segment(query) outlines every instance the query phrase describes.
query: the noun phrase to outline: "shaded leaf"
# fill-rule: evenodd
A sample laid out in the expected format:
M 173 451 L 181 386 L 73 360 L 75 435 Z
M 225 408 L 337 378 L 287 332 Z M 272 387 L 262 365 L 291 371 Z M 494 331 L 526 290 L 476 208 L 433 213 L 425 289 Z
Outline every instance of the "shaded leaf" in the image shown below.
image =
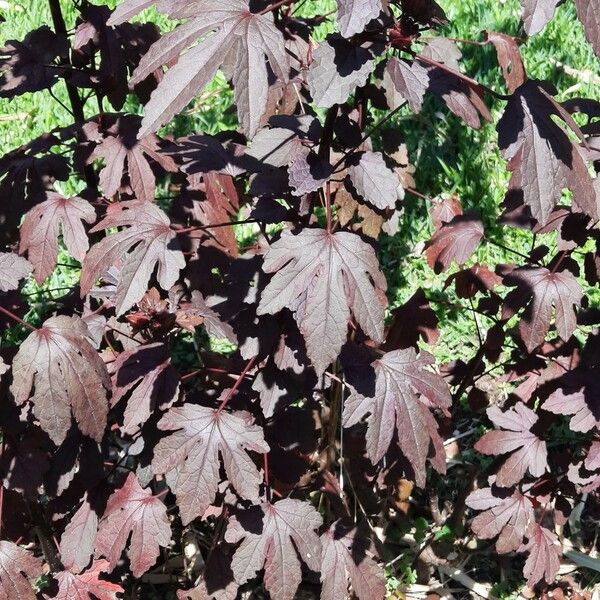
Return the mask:
M 111 198 L 119 191 L 125 171 L 127 171 L 131 188 L 137 200 L 148 202 L 154 202 L 156 184 L 155 177 L 149 162 L 148 158 L 152 159 L 166 171 L 177 171 L 177 165 L 170 156 L 160 152 L 159 140 L 156 135 L 149 133 L 138 139 L 137 135 L 140 128 L 140 122 L 137 116 L 126 115 L 119 117 L 114 125 L 108 129 L 105 136 L 100 143 L 94 150 L 91 158 L 103 158 L 105 165 L 99 175 L 100 185 L 106 196 Z
M 171 229 L 169 220 L 163 211 L 156 206 L 146 202 L 131 201 L 117 203 L 112 206 L 106 217 L 91 230 L 92 233 L 115 227 L 127 227 L 127 229 L 109 235 L 91 248 L 84 260 L 80 283 L 82 295 L 88 294 L 97 279 L 103 276 L 111 267 L 123 261 L 115 296 L 117 315 L 121 315 L 142 298 L 147 288 L 150 277 L 158 263 L 157 278 L 162 289 L 169 290 L 176 282 L 180 271 L 185 265 L 185 260 L 176 238 L 176 232 Z
M 495 549 L 501 554 L 517 551 L 521 547 L 524 536 L 527 534 L 528 528 L 534 517 L 533 506 L 530 500 L 518 491 L 513 492 L 512 495 L 496 495 L 493 488 L 483 488 L 471 493 L 466 500 L 466 505 L 473 509 L 486 511 L 474 518 L 471 524 L 471 528 L 480 539 L 489 539 L 498 536 Z
M 86 572 L 80 573 L 76 573 L 66 570 L 59 573 L 55 576 L 59 587 L 57 594 L 53 598 L 57 600 L 117 600 L 116 593 L 124 593 L 123 587 L 117 584 L 101 579 L 100 574 L 109 570 L 109 563 L 105 560 L 96 560 Z
M 497 472 L 495 484 L 502 487 L 510 487 L 520 482 L 524 477 L 527 470 L 533 477 L 540 477 L 545 471 L 548 465 L 546 443 L 529 430 L 538 422 L 537 414 L 520 401 L 515 407 L 503 412 L 496 406 L 488 408 L 487 414 L 490 419 L 500 430 L 491 431 L 483 435 L 474 446 L 475 450 L 484 454 L 493 455 L 512 453 Z
M 134 348 L 121 353 L 113 364 L 112 389 L 112 405 L 115 405 L 133 390 L 129 396 L 126 404 L 122 429 L 124 433 L 133 434 L 144 424 L 155 410 L 165 410 L 177 399 L 179 391 L 179 378 L 176 371 L 172 365 L 168 347 L 162 343 L 154 343 Z
M 329 163 L 319 158 L 317 154 L 311 150 L 300 150 L 292 160 L 288 170 L 290 186 L 293 188 L 292 194 L 296 196 L 301 196 L 318 190 L 325 184 L 332 174 L 332 168 Z
M 49 27 L 43 26 L 32 31 L 28 32 L 23 41 L 9 40 L 4 47 L 0 49 L 0 97 L 10 98 L 29 92 L 34 92 L 52 87 L 62 73 L 62 69 L 57 65 L 52 64 L 58 58 L 67 54 L 66 40 L 52 31 Z
M 374 465 L 383 458 L 397 429 L 399 446 L 413 468 L 417 485 L 422 487 L 425 483 L 426 472 L 425 468 L 431 444 L 433 444 L 434 457 L 429 460 L 438 471 L 445 472 L 445 459 L 441 437 L 431 409 L 437 408 L 446 413 L 451 404 L 450 390 L 442 377 L 427 368 L 435 361 L 429 353 L 417 354 L 412 347 L 387 353 L 372 363 L 376 375 L 374 392 L 369 397 L 355 391 L 345 401 L 343 413 L 343 425 L 348 428 L 357 423 L 365 414 L 370 413 L 366 438 L 367 454 Z
M 312 571 L 320 570 L 321 548 L 319 537 L 314 531 L 322 525 L 322 519 L 318 512 L 308 503 L 292 499 L 284 499 L 274 504 L 263 503 L 232 517 L 229 521 L 225 535 L 226 541 L 230 543 L 241 543 L 235 552 L 232 563 L 232 569 L 237 583 L 242 584 L 254 577 L 260 569 L 265 568 L 264 583 L 265 587 L 272 597 L 278 600 L 292 600 L 302 579 L 300 557 Z
M 451 221 L 444 223 L 441 227 L 427 243 L 425 247 L 425 252 L 429 266 L 434 269 L 436 273 L 446 270 L 453 260 L 460 265 L 464 264 L 472 255 L 483 237 L 484 233 L 483 224 L 478 216 L 471 213 L 454 217 Z
M 341 600 L 349 597 L 347 583 L 351 583 L 353 591 L 360 600 L 382 600 L 386 594 L 386 579 L 382 568 L 377 564 L 368 550 L 369 540 L 360 538 L 359 531 L 356 527 L 351 529 L 343 526 L 340 522 L 335 522 L 321 537 L 322 550 L 321 567 L 321 579 L 322 585 L 321 600 Z
M 108 404 L 106 391 L 110 386 L 110 381 L 105 365 L 93 346 L 93 339 L 85 322 L 78 317 L 57 316 L 47 320 L 41 328 L 31 333 L 20 347 L 12 365 L 13 381 L 10 389 L 18 406 L 29 399 L 32 388 L 33 411 L 43 429 L 58 446 L 63 442 L 70 427 L 72 412 L 81 431 L 98 442 L 102 439 L 107 420 Z
M 224 61 L 231 67 L 232 79 L 240 123 L 247 137 L 252 138 L 260 126 L 267 102 L 268 86 L 267 56 L 271 69 L 280 81 L 287 83 L 289 73 L 289 63 L 282 34 L 274 25 L 272 13 L 262 15 L 250 12 L 248 4 L 245 0 L 231 0 L 225 4 L 216 0 L 206 0 L 199 7 L 193 18 L 166 34 L 150 48 L 149 52 L 143 57 L 134 73 L 131 84 L 140 82 L 162 65 L 178 57 L 181 52 L 191 46 L 167 72 L 145 108 L 145 114 L 139 136 L 143 136 L 167 122 L 180 111 L 211 82 Z M 202 40 L 197 45 L 193 45 L 196 40 Z
M 533 216 L 541 226 L 547 225 L 551 215 L 562 194 L 564 187 L 573 191 L 574 204 L 582 211 L 594 219 L 598 217 L 598 203 L 592 180 L 579 149 L 569 138 L 567 134 L 551 117 L 558 117 L 564 121 L 568 115 L 541 86 L 539 82 L 531 80 L 519 87 L 508 102 L 504 113 L 497 126 L 500 148 L 512 174 L 508 191 L 522 192 L 524 204 L 529 207 Z M 573 124 L 568 120 L 569 126 L 573 129 Z
M 41 561 L 26 550 L 9 541 L 0 540 L 0 596 L 8 600 L 36 600 L 36 594 L 32 587 L 31 582 L 41 576 L 43 572 Z
M 284 230 L 279 240 L 272 244 L 265 257 L 263 269 L 266 273 L 275 273 L 262 294 L 257 314 L 275 314 L 286 307 L 292 309 L 306 343 L 307 353 L 319 375 L 337 356 L 347 336 L 348 321 L 352 315 L 367 334 L 376 341 L 383 341 L 383 309 L 385 305 L 384 293 L 387 287 L 385 279 L 379 268 L 374 250 L 354 234 L 343 232 L 332 234 L 320 229 L 305 229 L 295 236 L 288 230 Z
M 369 49 L 358 46 L 351 43 L 337 34 L 332 34 L 314 51 L 313 59 L 307 75 L 307 79 L 313 100 L 319 107 L 328 108 L 336 104 L 343 104 L 357 87 L 361 87 L 365 85 L 375 66 L 375 58 Z
M 341 35 L 347 38 L 362 32 L 370 21 L 378 16 L 382 8 L 382 0 L 337 0 L 337 18 Z
M 19 285 L 19 281 L 29 276 L 33 269 L 33 267 L 29 261 L 13 253 L 0 252 L 0 292 L 4 292 L 17 289 Z
M 527 580 L 527 585 L 532 588 L 538 583 L 543 580 L 550 584 L 554 581 L 560 567 L 562 556 L 562 549 L 557 536 L 546 528 L 534 523 L 531 526 L 527 534 L 528 542 L 519 549 L 521 551 L 530 553 L 523 568 L 523 573 Z
M 532 299 L 519 323 L 519 333 L 530 353 L 545 340 L 554 312 L 556 329 L 562 340 L 568 340 L 577 326 L 575 308 L 580 306 L 583 292 L 575 277 L 569 271 L 552 272 L 544 267 L 517 269 L 507 278 L 507 282 L 516 284 L 526 295 Z
M 349 160 L 348 174 L 353 186 L 357 192 L 365 201 L 379 209 L 394 209 L 398 198 L 398 190 L 400 183 L 397 176 L 386 164 L 382 154 L 378 152 L 363 152 L 358 155 L 354 155 Z
M 259 453 L 269 452 L 269 447 L 264 438 L 262 428 L 254 424 L 250 414 L 243 412 L 229 413 L 207 407 L 188 404 L 171 409 L 159 422 L 158 427 L 164 431 L 176 431 L 159 442 L 155 447 L 151 470 L 156 474 L 166 474 L 169 484 L 176 496 L 184 524 L 203 514 L 214 499 L 219 482 L 220 455 L 230 482 L 239 495 L 254 502 L 259 500 L 259 487 L 262 480 L 260 473 L 246 451 L 250 450 Z
M 109 498 L 106 509 L 100 523 L 95 542 L 95 557 L 105 556 L 109 561 L 108 570 L 112 571 L 117 564 L 130 536 L 131 540 L 127 554 L 131 562 L 131 570 L 134 577 L 140 577 L 155 563 L 160 551 L 160 546 L 167 547 L 171 540 L 171 530 L 166 507 L 160 499 L 153 496 L 151 491 L 141 487 L 134 473 L 130 473 L 122 488 L 115 491 Z
M 34 268 L 34 276 L 38 284 L 42 284 L 55 268 L 59 251 L 58 237 L 61 232 L 66 247 L 72 257 L 81 262 L 89 248 L 88 237 L 82 222 L 93 223 L 96 218 L 95 210 L 89 202 L 79 197 L 67 198 L 55 193 L 47 193 L 48 199 L 32 208 L 26 215 L 22 225 L 19 250 L 22 255 L 27 250 L 28 257 Z

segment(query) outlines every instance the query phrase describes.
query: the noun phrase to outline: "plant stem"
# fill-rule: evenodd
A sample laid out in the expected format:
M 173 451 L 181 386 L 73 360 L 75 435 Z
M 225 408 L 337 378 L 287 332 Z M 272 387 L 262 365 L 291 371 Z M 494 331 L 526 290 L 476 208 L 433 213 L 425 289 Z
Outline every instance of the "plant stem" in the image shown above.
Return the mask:
M 84 107 L 84 103 L 78 92 L 77 88 L 71 84 L 64 78 L 68 96 L 71 105 L 72 113 L 76 123 L 83 123 L 85 120 Z M 60 5 L 60 0 L 49 0 L 49 5 L 54 29 L 57 35 L 64 37 L 65 41 L 68 42 L 68 33 Z M 84 174 L 86 183 L 89 189 L 93 190 L 97 189 L 96 176 L 91 164 L 84 167 Z M 61 66 L 72 67 L 67 57 L 61 61 Z
M 251 358 L 246 365 L 231 389 L 218 408 L 217 411 L 219 414 L 225 408 L 241 384 L 247 374 L 254 365 L 256 361 L 257 357 Z
M 25 327 L 33 331 L 37 331 L 37 328 L 23 320 L 7 309 L 6 309 L 1 306 L 0 307 L 0 312 L 5 314 L 7 316 L 19 323 Z
M 273 11 L 285 5 L 291 4 L 296 0 L 279 0 L 279 1 L 267 7 L 258 13 L 258 14 L 263 15 Z

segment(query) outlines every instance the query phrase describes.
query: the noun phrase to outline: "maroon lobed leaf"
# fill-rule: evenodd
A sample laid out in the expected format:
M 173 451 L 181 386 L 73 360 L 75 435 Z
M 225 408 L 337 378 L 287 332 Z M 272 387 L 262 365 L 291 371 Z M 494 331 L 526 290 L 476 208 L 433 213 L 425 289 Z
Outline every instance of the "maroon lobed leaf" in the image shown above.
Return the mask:
M 13 253 L 7 252 L 0 252 L 0 292 L 4 292 L 17 289 L 19 285 L 19 281 L 24 278 L 29 276 L 33 269 L 33 267 L 29 261 Z
M 165 410 L 177 399 L 179 391 L 179 379 L 176 371 L 172 365 L 168 349 L 162 342 L 135 347 L 120 354 L 113 365 L 112 388 L 112 405 L 114 406 L 130 392 L 125 409 L 122 432 L 132 435 L 144 424 L 155 410 Z
M 385 305 L 384 293 L 386 289 L 386 281 L 378 266 L 374 250 L 356 235 L 346 232 L 329 233 L 320 229 L 305 229 L 295 236 L 288 230 L 284 230 L 280 239 L 272 244 L 265 256 L 263 270 L 267 273 L 276 273 L 263 291 L 257 314 L 275 314 L 287 307 L 294 311 L 296 320 L 305 339 L 308 355 L 320 375 L 336 357 L 347 337 L 348 322 L 352 314 L 368 336 L 381 343 L 383 337 L 383 309 Z
M 527 533 L 528 541 L 518 550 L 529 553 L 523 569 L 524 576 L 526 577 L 528 586 L 532 588 L 541 581 L 545 580 L 548 584 L 553 583 L 560 567 L 562 556 L 562 549 L 557 536 L 552 532 L 536 523 L 532 523 Z
M 445 472 L 445 456 L 442 442 L 435 419 L 431 412 L 431 408 L 437 408 L 446 413 L 451 404 L 451 396 L 446 382 L 437 374 L 427 369 L 435 361 L 429 353 L 417 354 L 412 347 L 387 353 L 372 363 L 376 376 L 374 393 L 369 397 L 354 391 L 345 402 L 343 413 L 343 426 L 349 427 L 359 422 L 365 414 L 370 413 L 366 438 L 367 454 L 374 465 L 383 458 L 397 429 L 399 446 L 413 468 L 417 485 L 422 487 L 425 483 L 426 473 L 425 468 L 431 443 L 435 454 L 429 461 L 440 472 Z
M 337 17 L 341 35 L 347 38 L 363 31 L 365 27 L 370 21 L 378 16 L 382 8 L 382 0 L 337 0 Z
M 580 306 L 583 292 L 575 277 L 569 271 L 552 272 L 544 267 L 518 269 L 510 274 L 508 281 L 513 281 L 532 299 L 525 312 L 519 324 L 519 333 L 530 353 L 543 342 L 549 330 L 551 320 L 554 311 L 557 331 L 562 340 L 568 340 L 577 326 L 575 308 Z
M 593 184 L 580 150 L 569 138 L 566 132 L 551 117 L 555 116 L 567 121 L 572 129 L 577 127 L 567 114 L 541 86 L 539 82 L 529 80 L 517 89 L 507 104 L 505 112 L 498 124 L 499 144 L 512 175 L 509 185 L 509 191 L 522 192 L 525 205 L 529 207 L 533 216 L 542 227 L 547 224 L 564 188 L 570 189 L 573 193 L 573 203 L 580 210 L 592 218 L 598 218 L 598 201 Z
M 559 0 L 521 0 L 521 4 L 523 8 L 523 21 L 525 26 L 525 30 L 528 35 L 534 35 L 540 32 L 553 17 Z
M 155 447 L 151 470 L 156 474 L 167 474 L 167 480 L 177 498 L 182 520 L 186 524 L 204 513 L 214 499 L 219 483 L 220 454 L 229 481 L 239 495 L 254 502 L 260 499 L 259 488 L 262 478 L 247 450 L 262 453 L 269 452 L 269 445 L 265 442 L 262 428 L 254 424 L 251 415 L 245 412 L 228 413 L 218 409 L 188 404 L 182 407 L 172 408 L 160 421 L 158 426 L 162 431 L 176 431 L 160 441 Z
M 369 49 L 351 43 L 337 34 L 333 34 L 328 37 L 314 52 L 307 78 L 312 98 L 319 107 L 328 108 L 336 104 L 343 104 L 356 88 L 364 86 L 375 67 L 375 57 Z
M 85 322 L 78 317 L 57 316 L 47 320 L 41 328 L 34 331 L 21 345 L 12 365 L 13 381 L 10 389 L 18 406 L 29 399 L 32 388 L 33 411 L 43 429 L 58 446 L 63 442 L 70 427 L 72 412 L 81 431 L 98 442 L 102 439 L 107 420 L 108 404 L 106 391 L 110 386 L 110 380 L 105 365 L 93 346 L 93 339 Z
M 246 0 L 234 0 L 224 3 L 214 0 L 207 0 L 196 4 L 197 8 L 192 19 L 166 34 L 154 44 L 140 62 L 131 81 L 132 85 L 141 81 L 162 65 L 178 57 L 183 50 L 192 46 L 167 72 L 145 108 L 145 115 L 138 136 L 142 137 L 167 122 L 182 109 L 211 82 L 219 68 L 225 61 L 231 74 L 240 123 L 247 137 L 252 138 L 260 126 L 267 102 L 268 86 L 268 73 L 265 55 L 273 72 L 280 81 L 287 83 L 289 74 L 289 62 L 282 35 L 275 25 L 271 13 L 263 15 L 251 12 Z M 195 40 L 202 40 L 194 46 Z
M 154 202 L 156 184 L 155 177 L 147 157 L 152 159 L 165 170 L 173 172 L 177 170 L 177 166 L 172 158 L 160 152 L 159 140 L 156 135 L 149 133 L 138 139 L 137 135 L 140 127 L 139 118 L 127 115 L 119 117 L 114 125 L 108 129 L 105 136 L 100 143 L 94 150 L 91 158 L 103 158 L 105 165 L 99 175 L 100 186 L 108 198 L 112 197 L 119 191 L 127 163 L 127 169 L 130 185 L 137 200 L 148 202 Z
M 65 528 L 60 543 L 59 549 L 62 562 L 66 570 L 72 573 L 77 573 L 82 571 L 89 565 L 94 549 L 94 543 L 98 525 L 98 515 L 91 505 L 86 494 L 80 507 L 75 513 Z
M 332 524 L 328 530 L 321 536 L 322 551 L 321 558 L 321 579 L 322 585 L 321 600 L 341 600 L 349 597 L 347 583 L 351 583 L 354 592 L 359 600 L 382 600 L 386 594 L 386 582 L 383 570 L 368 551 L 369 540 L 360 539 L 358 528 L 352 528 L 344 527 L 339 521 Z
M 497 406 L 491 407 L 487 410 L 487 415 L 494 424 L 503 429 L 488 432 L 481 437 L 474 447 L 478 452 L 489 455 L 497 455 L 512 453 L 497 472 L 495 484 L 502 487 L 510 487 L 520 482 L 528 471 L 534 477 L 541 477 L 547 468 L 547 452 L 546 443 L 529 430 L 538 422 L 537 414 L 520 401 L 515 407 L 503 412 Z
M 67 54 L 66 40 L 54 32 L 46 25 L 27 33 L 23 41 L 9 40 L 6 45 L 0 49 L 0 96 L 9 98 L 29 92 L 34 92 L 52 87 L 61 73 L 61 68 L 55 64 L 51 64 L 58 58 Z
M 471 257 L 484 235 L 483 223 L 477 216 L 471 213 L 457 216 L 442 226 L 426 244 L 425 251 L 428 263 L 437 273 L 446 270 L 453 260 L 462 265 Z
M 600 406 L 598 389 L 599 375 L 596 369 L 576 370 L 567 372 L 559 381 L 560 387 L 549 396 L 542 406 L 543 409 L 555 414 L 566 415 L 573 415 L 570 421 L 570 427 L 572 431 L 585 433 L 595 428 L 600 430 Z
M 379 209 L 395 209 L 400 185 L 399 178 L 386 164 L 382 154 L 378 152 L 363 152 L 358 155 L 352 156 L 349 161 L 348 175 L 352 184 L 356 191 L 365 201 Z
M 512 37 L 505 34 L 494 32 L 486 32 L 486 40 L 494 45 L 500 66 L 509 92 L 514 93 L 527 79 L 522 59 L 517 41 Z
M 59 588 L 57 594 L 51 597 L 57 600 L 117 600 L 116 593 L 125 593 L 122 586 L 99 578 L 100 574 L 109 570 L 109 563 L 105 560 L 96 560 L 86 572 L 81 573 L 77 573 L 67 570 L 58 573 L 55 577 L 58 583 Z
M 93 223 L 96 218 L 95 210 L 89 202 L 79 197 L 75 197 L 68 199 L 59 194 L 49 192 L 45 201 L 37 205 L 26 214 L 21 230 L 19 251 L 22 255 L 27 250 L 28 257 L 34 268 L 34 277 L 39 284 L 43 283 L 55 268 L 59 251 L 58 237 L 61 232 L 66 247 L 72 257 L 81 262 L 89 248 L 88 237 L 82 222 Z
M 528 528 L 534 517 L 533 505 L 529 499 L 518 491 L 513 492 L 512 495 L 496 495 L 493 488 L 482 488 L 471 493 L 466 500 L 466 505 L 475 510 L 486 511 L 474 518 L 471 524 L 471 528 L 480 539 L 489 539 L 497 536 L 496 549 L 501 555 L 518 550 L 522 546 L 523 537 L 527 534 Z
M 179 248 L 175 231 L 171 229 L 169 219 L 160 208 L 147 202 L 130 201 L 113 204 L 106 217 L 91 230 L 92 233 L 106 229 L 124 226 L 128 228 L 108 236 L 93 246 L 85 257 L 80 282 L 82 295 L 89 293 L 97 279 L 101 277 L 112 267 L 123 261 L 116 289 L 115 302 L 118 316 L 122 314 L 143 297 L 151 275 L 158 263 L 157 280 L 166 291 L 176 283 L 180 271 L 185 265 L 185 259 Z
M 596 55 L 600 57 L 600 4 L 599 0 L 575 0 L 577 15 L 583 25 L 585 34 L 588 40 L 593 47 Z
M 40 577 L 43 573 L 42 562 L 28 551 L 9 541 L 0 540 L 0 599 L 5 600 L 36 600 L 36 594 L 30 582 Z
M 95 545 L 95 557 L 105 556 L 109 561 L 108 570 L 112 571 L 117 564 L 131 534 L 131 539 L 127 553 L 131 563 L 131 570 L 134 577 L 140 577 L 155 563 L 160 551 L 160 546 L 167 547 L 171 540 L 171 529 L 166 507 L 160 499 L 153 496 L 151 491 L 141 487 L 134 473 L 130 473 L 123 486 L 110 496 L 96 536 Z
M 242 584 L 253 578 L 258 571 L 264 567 L 265 571 L 264 581 L 265 587 L 272 597 L 278 600 L 292 600 L 302 579 L 300 557 L 312 571 L 320 570 L 321 546 L 319 538 L 315 531 L 322 525 L 322 516 L 309 504 L 295 499 L 284 499 L 274 504 L 263 503 L 231 518 L 225 534 L 225 540 L 230 543 L 241 543 L 235 552 L 232 563 L 232 569 L 237 583 Z

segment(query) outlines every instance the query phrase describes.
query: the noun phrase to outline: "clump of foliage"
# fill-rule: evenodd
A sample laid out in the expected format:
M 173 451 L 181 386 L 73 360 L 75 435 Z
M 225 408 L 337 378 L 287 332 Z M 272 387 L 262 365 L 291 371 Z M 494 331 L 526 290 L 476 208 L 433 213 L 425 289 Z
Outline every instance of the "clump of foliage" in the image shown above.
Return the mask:
M 489 555 L 524 554 L 522 579 L 542 597 L 553 589 L 576 506 L 580 521 L 588 509 L 597 516 L 600 484 L 600 352 L 595 287 L 599 284 L 600 102 L 581 97 L 558 102 L 551 84 L 528 78 L 519 48 L 525 41 L 491 30 L 472 46 L 493 48 L 507 88 L 495 91 L 462 72 L 457 41 L 436 35 L 448 19 L 435 0 L 337 0 L 337 11 L 314 16 L 300 0 L 126 0 L 114 10 L 81 0 L 74 30 L 67 30 L 58 0 L 49 0 L 53 22 L 2 48 L 0 95 L 10 98 L 66 85 L 72 120 L 0 158 L 0 315 L 4 329 L 0 360 L 1 381 L 0 596 L 7 599 L 154 597 L 235 600 L 263 587 L 273 600 L 292 600 L 301 586 L 324 600 L 384 598 L 389 581 L 425 580 L 418 561 L 446 568 L 473 534 Z M 474 129 L 494 120 L 489 101 L 502 104 L 497 143 L 511 175 L 501 215 L 464 211 L 460 198 L 429 199 L 416 190 L 401 130 L 412 122 L 394 116 L 418 114 L 432 101 Z M 457 309 L 474 319 L 480 344 L 471 360 L 435 365 L 438 322 L 425 281 L 402 306 L 389 307 L 379 242 L 412 223 L 402 207 L 408 194 L 427 205 L 436 231 L 422 250 L 434 276 L 455 292 Z M 212 135 L 198 131 L 180 138 L 172 121 L 219 76 L 230 84 L 239 127 Z M 492 241 L 484 221 L 527 235 L 530 252 L 511 251 L 515 263 L 481 264 L 472 259 L 478 248 Z M 21 282 L 42 287 L 58 268 L 70 274 L 68 293 L 32 312 Z M 538 34 L 551 19 L 559 0 L 521 0 L 524 37 Z M 591 47 L 600 55 L 600 1 L 573 0 Z M 167 33 L 136 17 L 151 6 L 175 22 Z M 453 477 L 451 447 L 475 435 L 460 472 Z M 456 486 L 441 512 L 437 488 Z M 319 44 L 314 34 L 326 21 L 335 25 Z M 453 427 L 468 412 L 470 433 Z

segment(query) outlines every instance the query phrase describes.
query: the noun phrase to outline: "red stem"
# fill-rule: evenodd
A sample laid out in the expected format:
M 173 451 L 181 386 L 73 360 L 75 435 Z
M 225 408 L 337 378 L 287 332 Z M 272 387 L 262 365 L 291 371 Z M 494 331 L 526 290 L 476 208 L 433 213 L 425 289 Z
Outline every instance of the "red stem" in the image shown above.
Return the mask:
M 282 6 L 293 3 L 296 0 L 279 0 L 279 1 L 267 7 L 258 13 L 258 14 L 263 15 L 273 11 Z
M 6 309 L 1 306 L 0 307 L 0 311 L 12 319 L 29 329 L 33 331 L 37 331 L 37 328 L 23 320 L 7 309 Z
M 227 395 L 221 403 L 217 410 L 218 413 L 222 412 L 222 411 L 227 405 L 241 384 L 246 375 L 249 371 L 254 365 L 257 357 L 255 356 L 249 360 L 242 372 Z
M 263 453 L 264 469 L 264 480 L 266 488 L 267 501 L 270 502 L 271 498 L 269 478 L 269 466 L 268 453 Z

